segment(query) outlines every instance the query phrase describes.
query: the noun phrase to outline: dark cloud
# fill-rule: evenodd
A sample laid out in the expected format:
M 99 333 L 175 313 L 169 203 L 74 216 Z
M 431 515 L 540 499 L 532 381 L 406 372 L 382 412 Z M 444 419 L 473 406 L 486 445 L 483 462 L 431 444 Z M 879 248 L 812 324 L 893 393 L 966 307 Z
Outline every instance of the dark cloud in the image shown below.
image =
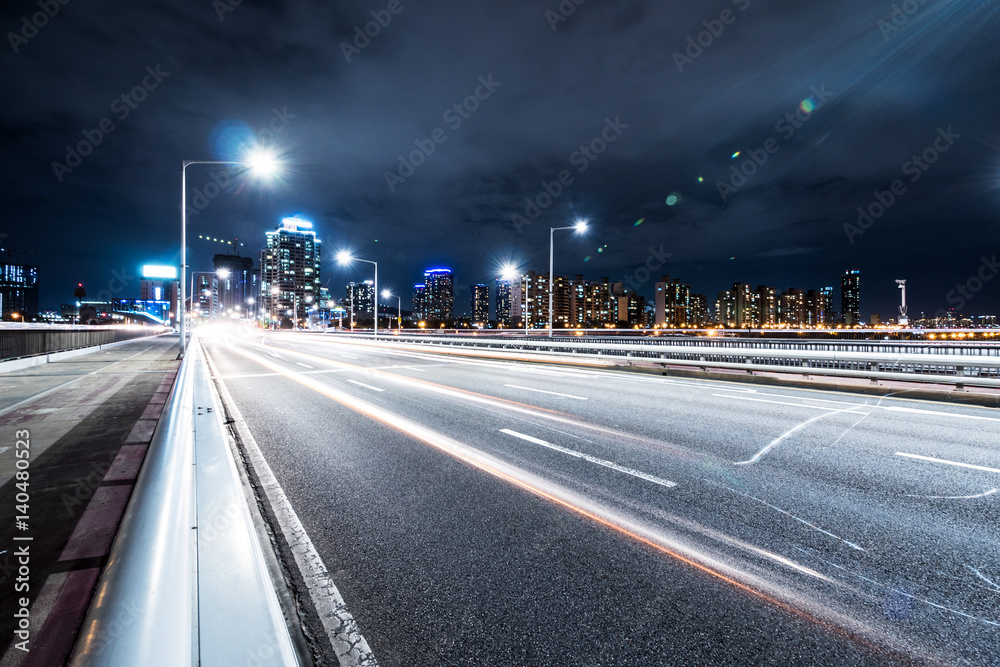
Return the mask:
M 1000 244 L 1000 141 L 996 115 L 1000 58 L 995 42 L 1000 20 L 995 3 L 745 0 L 690 3 L 584 2 L 563 22 L 552 18 L 559 2 L 424 3 L 400 0 L 400 11 L 361 48 L 344 49 L 368 23 L 384 17 L 388 2 L 139 3 L 71 0 L 15 52 L 8 33 L 3 71 L 7 92 L 0 116 L 6 141 L 0 172 L 10 256 L 42 265 L 44 306 L 68 300 L 78 279 L 99 289 L 120 267 L 177 260 L 181 160 L 220 159 L 211 137 L 221 122 L 241 121 L 281 148 L 291 167 L 281 182 L 267 187 L 237 180 L 189 221 L 193 267 L 205 268 L 217 246 L 197 243 L 198 233 L 240 238 L 253 248 L 282 215 L 298 212 L 314 220 L 328 250 L 344 245 L 380 261 L 380 282 L 406 289 L 432 264 L 451 265 L 461 286 L 492 279 L 501 260 L 515 259 L 525 268 L 547 269 L 547 229 L 585 216 L 595 223 L 592 236 L 558 238 L 557 271 L 620 278 L 644 261 L 651 246 L 672 252 L 669 272 L 711 295 L 735 281 L 807 288 L 835 284 L 843 268 L 863 270 L 866 309 L 890 313 L 897 297 L 893 278 L 908 278 L 911 311 L 942 309 L 949 288 L 968 279 Z M 852 244 L 843 228 L 898 178 L 907 190 Z M 116 127 L 59 182 L 51 166 L 108 117 Z M 566 169 L 573 177 L 538 219 L 518 231 L 510 221 Z M 113 105 L 157 66 L 169 74 L 124 119 Z M 914 182 L 904 168 L 949 128 L 960 137 Z M 0 24 L 13 35 L 39 10 L 36 2 L 17 1 L 0 9 Z M 390 191 L 385 175 L 429 139 L 435 151 Z M 763 149 L 768 160 L 723 200 L 717 184 Z M 583 163 L 576 154 L 616 118 L 625 127 L 604 152 Z M 1000 311 L 1000 282 L 986 286 L 966 311 Z M 452 109 L 482 88 L 481 77 L 498 83 L 472 112 Z M 189 194 L 211 182 L 212 167 L 189 170 Z M 336 294 L 342 281 L 362 276 L 328 266 Z M 801 120 L 782 120 L 811 104 L 814 109 Z M 447 136 L 442 144 L 430 140 L 437 128 Z M 277 114 L 288 121 L 267 132 Z M 916 9 L 894 18 L 894 6 Z

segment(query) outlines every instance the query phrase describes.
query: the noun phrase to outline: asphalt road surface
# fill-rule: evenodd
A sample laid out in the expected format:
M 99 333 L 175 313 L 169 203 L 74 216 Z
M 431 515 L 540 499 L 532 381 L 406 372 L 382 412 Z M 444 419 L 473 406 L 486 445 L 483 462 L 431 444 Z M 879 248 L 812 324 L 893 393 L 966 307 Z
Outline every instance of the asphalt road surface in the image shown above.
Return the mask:
M 671 378 L 570 366 L 488 360 L 307 334 L 229 335 L 220 332 L 201 337 L 223 381 L 381 665 L 779 665 L 1000 664 L 1000 412 L 991 409 L 848 394 Z

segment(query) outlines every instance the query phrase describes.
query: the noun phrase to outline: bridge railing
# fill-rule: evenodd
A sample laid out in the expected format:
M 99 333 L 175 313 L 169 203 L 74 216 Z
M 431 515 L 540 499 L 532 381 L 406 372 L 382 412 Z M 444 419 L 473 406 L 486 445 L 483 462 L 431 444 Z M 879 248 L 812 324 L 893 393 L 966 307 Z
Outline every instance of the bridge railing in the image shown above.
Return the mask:
M 947 344 L 917 343 L 894 341 L 816 341 L 720 339 L 702 337 L 676 338 L 667 337 L 635 339 L 580 337 L 543 337 L 509 338 L 485 335 L 409 335 L 401 333 L 379 336 L 380 344 L 396 342 L 433 348 L 474 349 L 500 355 L 515 353 L 523 355 L 597 359 L 620 364 L 641 363 L 709 369 L 740 370 L 822 376 L 847 377 L 977 386 L 1000 387 L 1000 345 L 987 343 Z M 336 334 L 360 341 L 374 342 L 371 336 Z
M 147 327 L 99 327 L 77 328 L 22 328 L 0 329 L 0 361 L 41 355 L 126 341 L 160 334 L 167 330 L 165 327 L 149 326 Z

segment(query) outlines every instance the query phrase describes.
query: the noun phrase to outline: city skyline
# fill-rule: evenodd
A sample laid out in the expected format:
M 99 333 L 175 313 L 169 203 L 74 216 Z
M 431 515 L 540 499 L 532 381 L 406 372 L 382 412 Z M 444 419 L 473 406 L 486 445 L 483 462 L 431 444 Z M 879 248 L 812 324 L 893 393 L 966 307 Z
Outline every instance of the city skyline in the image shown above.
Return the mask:
M 42 268 L 41 302 L 54 308 L 77 281 L 97 291 L 138 260 L 178 265 L 179 166 L 183 160 L 232 160 L 248 142 L 268 143 L 289 165 L 282 179 L 265 187 L 247 183 L 238 167 L 206 166 L 188 173 L 190 266 L 208 267 L 219 246 L 197 238 L 257 238 L 268 221 L 297 212 L 312 220 L 323 243 L 377 258 L 386 281 L 401 286 L 426 266 L 449 266 L 461 277 L 455 297 L 466 301 L 469 285 L 493 281 L 495 266 L 509 260 L 539 270 L 547 257 L 546 229 L 586 217 L 593 226 L 588 237 L 558 239 L 555 272 L 626 278 L 645 264 L 651 249 L 670 255 L 661 270 L 713 294 L 736 280 L 777 286 L 824 285 L 847 266 L 866 273 L 871 310 L 889 312 L 896 303 L 893 281 L 906 278 L 913 311 L 935 312 L 962 303 L 965 312 L 998 312 L 997 281 L 972 289 L 981 274 L 996 275 L 1000 168 L 992 75 L 999 59 L 989 40 L 998 12 L 989 4 L 925 4 L 902 26 L 884 29 L 893 7 L 851 2 L 790 7 L 731 2 L 732 24 L 719 23 L 718 7 L 591 4 L 554 23 L 540 6 L 517 2 L 489 8 L 447 4 L 402 12 L 367 48 L 345 52 L 356 28 L 371 20 L 370 6 L 306 4 L 313 29 L 301 31 L 292 8 L 243 6 L 221 17 L 209 7 L 174 14 L 153 6 L 118 12 L 110 2 L 97 3 L 109 19 L 97 21 L 69 9 L 11 51 L 5 74 L 21 93 L 0 112 L 12 136 L 0 183 L 8 215 L 0 244 L 8 261 Z M 130 33 L 136 38 L 117 45 L 114 59 L 91 44 Z M 0 10 L 13 35 L 26 10 L 13 4 Z M 254 54 L 232 52 L 232 43 L 257 43 Z M 746 74 L 731 62 L 759 63 Z M 595 34 L 610 48 L 592 49 Z M 704 26 L 724 26 L 717 38 Z

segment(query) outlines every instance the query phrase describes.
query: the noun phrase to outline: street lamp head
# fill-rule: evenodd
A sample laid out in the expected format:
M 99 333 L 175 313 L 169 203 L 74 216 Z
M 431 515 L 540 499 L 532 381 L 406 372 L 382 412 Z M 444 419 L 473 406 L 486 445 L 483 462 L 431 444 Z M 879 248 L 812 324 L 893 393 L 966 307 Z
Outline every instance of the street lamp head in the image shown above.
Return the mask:
M 337 252 L 336 259 L 339 264 L 344 265 L 351 263 L 353 260 L 351 253 L 345 250 Z
M 580 219 L 576 221 L 574 225 L 574 229 L 576 233 L 585 233 L 588 229 L 588 221 Z
M 506 264 L 501 267 L 500 272 L 500 276 L 502 280 L 508 281 L 512 280 L 518 276 L 519 272 L 517 267 L 511 264 Z
M 384 298 L 389 298 L 393 296 L 391 290 L 385 289 L 381 291 L 381 296 Z
M 274 176 L 280 171 L 281 165 L 276 156 L 271 152 L 261 149 L 256 149 L 249 152 L 244 160 L 245 165 L 259 178 L 269 178 Z
M 270 292 L 273 295 L 278 295 L 280 291 L 280 289 L 278 286 L 275 286 L 271 287 Z
M 230 270 L 226 268 L 221 268 L 216 271 L 217 276 L 223 279 L 228 279 L 230 276 Z

